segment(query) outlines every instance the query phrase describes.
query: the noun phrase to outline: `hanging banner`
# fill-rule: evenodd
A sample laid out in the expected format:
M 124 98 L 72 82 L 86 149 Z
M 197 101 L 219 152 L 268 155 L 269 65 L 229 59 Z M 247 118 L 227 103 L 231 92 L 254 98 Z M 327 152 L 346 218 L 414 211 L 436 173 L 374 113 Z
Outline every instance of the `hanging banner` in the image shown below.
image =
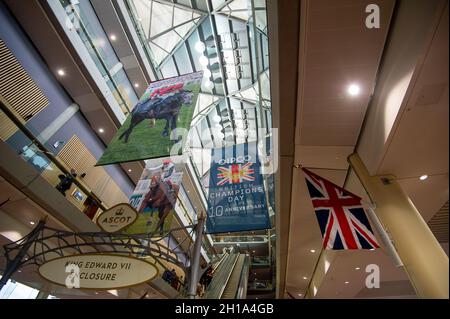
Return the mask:
M 183 174 L 182 170 L 183 165 L 180 157 L 169 158 L 148 160 L 145 168 L 130 199 L 130 205 L 138 211 L 138 218 L 132 225 L 125 229 L 125 233 L 134 234 L 152 233 L 156 236 L 160 236 L 168 232 L 171 226 L 175 205 L 182 180 Z
M 245 143 L 226 148 L 212 149 L 208 199 L 208 216 L 206 221 L 207 233 L 237 232 L 242 231 L 264 229 L 270 228 L 270 223 L 266 201 L 266 197 L 263 184 L 263 178 L 260 171 L 260 162 L 258 156 L 257 147 L 257 143 Z
M 172 146 L 182 140 L 183 131 L 181 129 L 189 130 L 201 83 L 203 72 L 201 71 L 151 83 L 112 140 L 96 165 L 103 165 L 170 156 Z M 184 146 L 180 145 L 179 150 Z
M 108 254 L 92 253 L 61 257 L 53 259 L 41 265 L 38 270 L 39 274 L 44 278 L 52 283 L 71 288 L 104 290 L 117 289 L 134 286 L 151 280 L 157 276 L 158 270 L 156 266 L 144 260 L 126 256 Z

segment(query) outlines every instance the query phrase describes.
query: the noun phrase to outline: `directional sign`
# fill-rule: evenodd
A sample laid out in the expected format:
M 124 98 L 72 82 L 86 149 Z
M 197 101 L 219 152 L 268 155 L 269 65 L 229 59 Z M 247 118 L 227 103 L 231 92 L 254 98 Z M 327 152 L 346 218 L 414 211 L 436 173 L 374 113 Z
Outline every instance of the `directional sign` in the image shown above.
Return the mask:
M 40 266 L 38 270 L 40 275 L 50 282 L 70 288 L 105 290 L 125 288 L 140 284 L 152 280 L 158 273 L 156 266 L 144 260 L 126 256 L 95 253 L 97 254 L 82 254 L 57 258 L 51 260 Z

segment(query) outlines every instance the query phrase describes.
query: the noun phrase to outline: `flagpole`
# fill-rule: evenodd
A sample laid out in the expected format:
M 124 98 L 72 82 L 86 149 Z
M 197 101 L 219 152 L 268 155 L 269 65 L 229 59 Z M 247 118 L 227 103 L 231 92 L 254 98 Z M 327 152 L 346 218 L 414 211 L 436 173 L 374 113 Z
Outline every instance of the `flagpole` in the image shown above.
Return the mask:
M 319 263 L 321 259 L 321 257 L 324 251 L 323 243 L 322 242 L 321 249 L 321 250 L 317 260 L 313 271 L 310 279 L 303 299 L 306 298 L 307 293 L 309 296 L 310 294 L 310 287 L 317 269 Z M 314 293 L 313 291 L 312 298 L 314 298 Z
M 368 209 L 366 210 L 368 213 L 369 217 L 380 235 L 382 241 L 384 245 L 392 259 L 395 266 L 398 267 L 403 267 L 404 265 L 399 255 L 398 254 L 396 249 L 388 233 L 384 228 L 377 216 L 373 208 L 372 204 L 368 203 Z

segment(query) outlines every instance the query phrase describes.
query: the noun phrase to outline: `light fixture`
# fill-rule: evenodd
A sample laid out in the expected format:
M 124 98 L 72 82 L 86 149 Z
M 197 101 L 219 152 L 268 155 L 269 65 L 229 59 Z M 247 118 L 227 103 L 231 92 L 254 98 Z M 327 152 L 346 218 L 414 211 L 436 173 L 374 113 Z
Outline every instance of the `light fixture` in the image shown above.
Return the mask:
M 213 82 L 209 80 L 207 80 L 204 85 L 205 85 L 205 88 L 210 89 L 214 86 Z
M 354 96 L 358 95 L 360 92 L 360 88 L 359 86 L 355 84 L 351 84 L 348 88 L 348 91 L 349 95 Z
M 356 267 L 355 270 L 360 270 L 360 267 Z
M 211 72 L 209 69 L 205 69 L 203 74 L 205 78 L 210 78 L 212 73 Z
M 305 280 L 309 279 L 305 276 L 303 276 L 303 279 Z
M 297 295 L 300 297 L 303 295 L 300 293 Z
M 371 248 L 370 251 L 374 251 L 375 249 L 376 248 Z
M 130 169 L 128 169 L 128 172 L 132 172 L 132 170 Z
M 54 143 L 53 146 L 55 149 L 57 148 L 61 145 L 65 143 L 64 141 L 58 141 Z
M 135 83 L 134 86 L 136 88 L 140 87 L 139 86 L 139 83 Z
M 205 44 L 201 41 L 198 41 L 195 45 L 195 47 L 196 51 L 200 53 L 204 52 L 206 48 Z
M 315 253 L 317 251 L 313 249 L 310 250 L 311 253 Z
M 202 55 L 201 57 L 200 55 L 199 62 L 202 66 L 207 66 L 209 62 L 208 58 L 206 56 Z
M 349 284 L 349 282 L 347 281 L 345 281 L 345 284 Z
M 30 224 L 33 225 L 36 223 L 34 221 L 30 221 Z
M 117 39 L 115 34 L 111 34 L 110 37 L 111 40 L 114 41 Z
M 423 175 L 418 178 L 422 181 L 423 181 L 427 179 L 428 177 L 428 175 Z
M 104 129 L 103 128 L 99 128 L 98 131 L 100 133 L 104 133 Z
M 62 69 L 58 69 L 60 70 L 57 70 L 58 75 L 63 76 L 65 75 L 65 71 Z

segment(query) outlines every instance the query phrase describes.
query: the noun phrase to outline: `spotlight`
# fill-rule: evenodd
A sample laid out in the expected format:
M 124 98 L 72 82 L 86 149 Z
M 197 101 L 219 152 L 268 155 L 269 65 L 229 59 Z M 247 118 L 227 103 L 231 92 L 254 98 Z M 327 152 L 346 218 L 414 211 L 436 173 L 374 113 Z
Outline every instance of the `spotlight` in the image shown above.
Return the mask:
M 355 84 L 351 84 L 348 88 L 348 92 L 351 96 L 355 96 L 359 94 L 360 92 L 360 88 L 359 86 Z

